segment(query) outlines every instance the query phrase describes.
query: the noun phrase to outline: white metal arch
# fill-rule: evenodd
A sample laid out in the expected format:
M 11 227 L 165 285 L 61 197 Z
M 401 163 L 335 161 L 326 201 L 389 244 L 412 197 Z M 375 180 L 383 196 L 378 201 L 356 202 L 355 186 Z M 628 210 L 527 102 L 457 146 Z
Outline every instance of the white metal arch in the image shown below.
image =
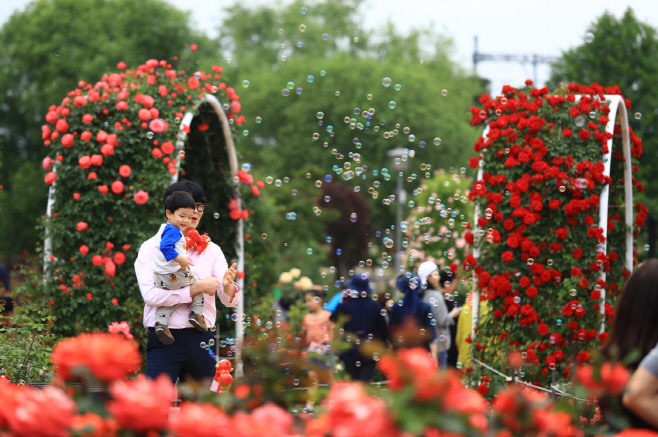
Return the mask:
M 625 163 L 624 170 L 624 201 L 626 232 L 626 243 L 625 260 L 626 268 L 629 272 L 633 272 L 633 196 L 632 173 L 632 160 L 630 144 L 630 135 L 628 121 L 628 115 L 623 98 L 618 95 L 605 95 L 604 99 L 609 103 L 610 110 L 608 123 L 605 131 L 614 134 L 614 128 L 618 117 L 621 130 L 622 150 Z M 607 253 L 607 240 L 610 185 L 605 185 L 601 192 L 599 210 L 600 219 L 599 225 L 603 230 L 603 234 L 606 238 L 606 243 L 603 244 L 604 252 Z M 472 307 L 472 324 L 471 337 L 475 338 L 475 330 L 478 323 L 480 292 L 474 280 Z M 610 176 L 613 147 L 613 138 L 609 138 L 608 143 L 608 153 L 603 155 L 604 165 L 604 176 Z M 605 332 L 605 308 L 606 294 L 604 289 L 601 294 L 600 311 L 602 316 L 600 332 Z M 477 220 L 481 212 L 476 204 L 474 220 L 474 232 L 478 229 Z M 481 180 L 484 172 L 483 167 L 484 161 L 480 159 L 477 180 Z M 481 251 L 481 246 L 474 247 L 474 257 L 479 258 Z M 606 272 L 602 270 L 599 274 L 599 279 L 606 280 Z M 486 126 L 481 136 L 486 137 L 490 126 Z M 576 101 L 580 100 L 581 96 L 577 95 Z

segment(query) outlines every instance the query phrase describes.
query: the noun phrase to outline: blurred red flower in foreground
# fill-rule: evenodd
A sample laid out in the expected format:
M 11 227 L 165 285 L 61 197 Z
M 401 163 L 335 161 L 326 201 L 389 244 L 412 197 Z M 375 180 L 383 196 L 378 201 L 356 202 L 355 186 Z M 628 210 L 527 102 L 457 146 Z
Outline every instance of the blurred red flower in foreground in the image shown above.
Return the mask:
M 594 369 L 590 366 L 586 366 L 578 367 L 576 371 L 576 375 L 579 382 L 588 389 L 590 397 L 600 397 L 607 394 L 613 397 L 619 396 L 626 385 L 630 376 L 629 371 L 620 363 L 615 363 L 605 362 L 601 367 L 598 377 L 594 373 Z
M 54 348 L 52 358 L 57 374 L 67 381 L 77 375 L 76 368 L 86 368 L 97 380 L 110 382 L 123 378 L 137 369 L 141 362 L 141 355 L 135 343 L 121 336 L 104 333 L 84 333 L 79 336 L 62 340 Z
M 168 376 L 162 374 L 156 380 L 144 379 L 139 379 L 127 381 L 121 380 L 114 382 L 110 388 L 113 400 L 107 403 L 107 409 L 115 418 L 120 426 L 125 429 L 132 430 L 139 433 L 144 433 L 148 431 L 159 431 L 167 428 L 170 407 L 175 395 L 175 388 Z M 198 423 L 199 427 L 203 427 L 202 423 Z
M 68 428 L 70 427 L 75 409 L 75 402 L 60 389 L 50 386 L 41 390 L 30 387 L 18 387 L 0 381 L 0 390 L 3 407 L 0 413 L 0 428 L 3 427 L 3 422 L 7 425 L 11 433 L 17 437 L 41 436 L 46 435 L 54 437 L 65 437 L 69 436 Z
M 231 425 L 231 419 L 226 416 L 222 411 L 215 406 L 210 404 L 183 403 L 179 413 L 172 416 L 169 423 L 170 430 L 179 437 L 216 437 L 230 435 L 234 435 Z

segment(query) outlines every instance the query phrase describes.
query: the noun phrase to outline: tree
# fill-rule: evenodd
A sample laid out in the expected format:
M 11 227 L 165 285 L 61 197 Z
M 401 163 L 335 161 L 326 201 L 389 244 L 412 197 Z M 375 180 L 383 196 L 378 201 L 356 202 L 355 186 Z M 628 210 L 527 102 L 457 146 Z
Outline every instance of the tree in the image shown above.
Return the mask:
M 563 53 L 563 59 L 552 67 L 551 79 L 553 86 L 562 81 L 588 84 L 596 82 L 604 86 L 618 85 L 625 96 L 633 102 L 629 124 L 642 140 L 644 153 L 640 159 L 641 172 L 636 176 L 644 185 L 644 191 L 639 198 L 649 209 L 647 224 L 648 238 L 650 247 L 647 256 L 656 257 L 655 245 L 658 234 L 658 180 L 652 177 L 658 172 L 658 113 L 655 109 L 658 98 L 658 39 L 656 29 L 636 18 L 631 8 L 628 8 L 621 19 L 617 19 L 609 13 L 605 13 L 589 27 L 583 44 Z
M 188 13 L 178 10 L 162 0 L 146 0 L 137 2 L 128 0 L 92 0 L 81 2 L 74 0 L 34 0 L 25 10 L 14 13 L 0 31 L 0 140 L 3 144 L 4 178 L 5 193 L 0 218 L 3 225 L 0 229 L 1 253 L 17 253 L 24 249 L 32 250 L 38 237 L 34 231 L 35 219 L 45 211 L 47 189 L 33 175 L 39 172 L 39 163 L 46 153 L 41 138 L 41 129 L 49 104 L 60 102 L 64 94 L 75 87 L 79 80 L 100 77 L 107 68 L 122 61 L 134 66 L 148 58 L 167 59 L 182 53 L 185 46 L 196 42 L 199 46 L 199 56 L 208 58 L 214 48 L 206 37 L 191 29 Z
M 314 258 L 336 252 L 317 248 L 326 246 L 326 227 L 331 203 L 318 202 L 327 177 L 360 192 L 371 204 L 373 231 L 395 226 L 395 203 L 381 204 L 394 194 L 398 171 L 388 152 L 395 148 L 408 148 L 410 165 L 404 176 L 409 193 L 435 168 L 461 167 L 466 164 L 468 148 L 479 134 L 468 125 L 468 111 L 475 97 L 483 92 L 480 82 L 449 58 L 450 42 L 429 30 L 420 30 L 401 36 L 391 24 L 375 35 L 360 28 L 357 12 L 360 1 L 343 0 L 333 2 L 294 2 L 286 6 L 247 9 L 239 5 L 229 8 L 229 15 L 222 27 L 222 45 L 229 63 L 224 73 L 247 86 L 239 90 L 247 119 L 239 147 L 259 178 L 281 179 L 283 184 L 267 193 L 275 198 L 276 217 L 271 220 L 268 241 L 281 245 L 282 255 L 277 261 L 282 271 L 301 262 L 315 263 Z M 382 259 L 373 235 L 367 235 L 373 244 L 371 256 Z M 297 213 L 294 221 L 281 218 L 291 212 Z M 309 247 L 314 248 L 313 256 L 306 255 Z M 320 276 L 304 268 L 316 280 Z M 384 77 L 392 78 L 384 85 Z M 299 13 L 306 6 L 306 14 Z

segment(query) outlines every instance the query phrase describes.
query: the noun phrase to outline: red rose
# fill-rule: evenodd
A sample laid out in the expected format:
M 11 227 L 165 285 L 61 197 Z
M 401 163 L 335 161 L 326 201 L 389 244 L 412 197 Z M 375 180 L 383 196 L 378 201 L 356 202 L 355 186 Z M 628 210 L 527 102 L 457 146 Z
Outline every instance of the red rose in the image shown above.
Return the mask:
M 126 257 L 124 253 L 120 252 L 116 252 L 113 257 L 113 260 L 116 265 L 121 265 L 126 262 Z
M 541 323 L 538 327 L 538 331 L 540 335 L 544 335 L 548 334 L 549 329 L 547 325 L 543 323 Z
M 116 180 L 118 181 L 114 181 L 111 185 L 112 192 L 116 194 L 120 194 L 124 192 L 124 187 L 125 189 L 123 182 Z
M 104 261 L 103 260 L 102 256 L 98 255 L 94 255 L 92 258 L 92 264 L 96 266 L 98 266 L 102 265 Z
M 154 157 L 159 159 L 160 158 L 163 156 L 162 152 L 163 151 L 159 148 L 156 147 L 152 149 L 152 154 Z
M 538 291 L 535 287 L 531 286 L 525 290 L 526 295 L 531 298 L 537 297 Z
M 573 258 L 578 259 L 580 259 L 581 258 L 583 253 L 581 249 L 579 248 L 577 248 L 573 250 L 572 253 Z
M 514 259 L 513 255 L 511 251 L 505 251 L 502 255 L 502 260 L 505 262 L 510 262 Z
M 161 145 L 161 149 L 164 154 L 172 154 L 174 151 L 174 145 L 170 142 L 165 142 Z
M 80 246 L 79 250 L 82 255 L 87 255 L 88 251 L 89 251 L 89 247 L 87 245 L 83 245 L 81 246 Z
M 477 388 L 478 393 L 482 396 L 486 396 L 487 395 L 489 391 L 489 387 L 485 384 L 479 384 Z
M 479 165 L 479 159 L 476 157 L 472 157 L 470 158 L 469 159 L 469 168 L 477 168 Z
M 82 231 L 88 229 L 88 224 L 85 222 L 78 222 L 76 226 L 77 231 Z
M 73 197 L 75 200 L 79 200 L 81 196 L 80 195 L 79 193 L 73 193 Z
M 101 153 L 106 156 L 108 156 L 114 154 L 114 148 L 113 146 L 109 144 L 104 144 L 100 149 Z
M 61 140 L 62 145 L 67 148 L 71 148 L 73 146 L 74 140 L 74 136 L 71 134 L 64 134 Z
M 122 61 L 118 63 L 117 66 L 118 69 L 122 70 L 126 68 L 126 66 L 125 62 Z
M 582 273 L 581 269 L 580 269 L 577 267 L 572 267 L 570 274 L 575 277 L 580 277 Z
M 144 108 L 143 108 L 138 111 L 138 118 L 143 121 L 147 121 L 151 119 L 151 114 L 149 110 Z
M 133 197 L 136 204 L 142 205 L 146 203 L 149 199 L 149 194 L 143 190 L 139 190 L 139 191 L 135 193 Z
M 84 141 L 89 141 L 91 138 L 91 132 L 87 131 L 83 131 L 81 135 L 80 134 L 80 139 Z
M 241 216 L 241 212 L 240 210 L 236 208 L 237 209 L 232 209 L 229 213 L 229 217 L 233 220 L 239 220 Z
M 167 127 L 167 123 L 164 120 L 160 119 L 153 119 L 149 124 L 149 128 L 155 133 L 161 133 L 166 131 L 168 126 Z
M 120 101 L 116 103 L 116 109 L 119 111 L 127 110 L 129 107 L 129 106 L 128 102 L 124 101 Z
M 89 156 L 85 155 L 83 155 L 83 156 L 79 158 L 78 162 L 81 169 L 88 169 L 91 165 L 91 159 Z
M 556 199 L 554 199 L 549 201 L 549 208 L 555 210 L 555 209 L 559 209 L 562 205 L 561 201 Z
M 188 78 L 188 86 L 190 90 L 194 90 L 198 88 L 200 84 L 199 80 L 193 76 Z
M 91 164 L 95 166 L 101 166 L 103 163 L 103 155 L 99 154 L 95 154 L 91 156 Z
M 121 176 L 125 178 L 129 177 L 131 174 L 131 170 L 130 166 L 126 165 L 122 165 L 121 167 L 120 165 L 119 172 L 120 176 Z
M 580 139 L 584 141 L 590 138 L 590 131 L 587 129 L 581 129 L 579 133 L 579 135 Z
M 69 124 L 63 119 L 61 119 L 57 121 L 56 126 L 56 130 L 61 133 L 63 133 L 67 131 L 69 127 Z
M 257 197 L 261 194 L 260 193 L 259 189 L 256 185 L 252 185 L 251 188 L 252 194 Z
M 563 131 L 563 136 L 567 138 L 572 136 L 573 132 L 572 130 L 568 128 L 564 128 Z
M 56 181 L 57 177 L 56 173 L 54 172 L 50 172 L 45 175 L 44 180 L 47 185 L 51 185 Z
M 107 194 L 109 190 L 109 189 L 106 185 L 100 185 L 96 188 L 103 194 Z

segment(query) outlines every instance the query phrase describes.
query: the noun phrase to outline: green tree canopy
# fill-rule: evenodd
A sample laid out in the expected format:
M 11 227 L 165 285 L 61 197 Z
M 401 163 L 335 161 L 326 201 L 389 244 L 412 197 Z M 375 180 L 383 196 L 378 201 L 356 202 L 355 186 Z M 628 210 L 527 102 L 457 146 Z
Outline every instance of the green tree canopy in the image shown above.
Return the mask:
M 39 176 L 39 163 L 46 154 L 41 137 L 41 129 L 48 106 L 58 101 L 81 80 L 100 77 L 106 69 L 122 61 L 134 66 L 149 58 L 168 59 L 181 54 L 187 45 L 198 43 L 201 57 L 207 56 L 215 47 L 207 42 L 208 38 L 191 28 L 189 14 L 173 7 L 163 0 L 145 0 L 136 2 L 129 0 L 35 0 L 24 10 L 14 13 L 0 30 L 0 139 L 5 167 L 3 177 L 5 192 L 0 220 L 4 224 L 0 230 L 0 253 L 17 253 L 24 249 L 32 249 L 37 238 L 34 231 L 35 219 L 45 211 L 46 187 Z
M 551 80 L 553 85 L 557 85 L 560 81 L 588 84 L 596 82 L 604 86 L 618 85 L 626 98 L 632 101 L 631 117 L 629 123 L 642 140 L 644 153 L 640 159 L 640 172 L 636 177 L 644 184 L 645 190 L 639 199 L 649 207 L 648 225 L 650 249 L 649 256 L 655 256 L 655 248 L 658 214 L 658 180 L 652 177 L 658 170 L 658 110 L 655 105 L 658 98 L 658 36 L 655 28 L 638 20 L 629 7 L 619 20 L 607 12 L 593 23 L 589 27 L 583 44 L 563 53 L 563 59 L 552 67 Z

